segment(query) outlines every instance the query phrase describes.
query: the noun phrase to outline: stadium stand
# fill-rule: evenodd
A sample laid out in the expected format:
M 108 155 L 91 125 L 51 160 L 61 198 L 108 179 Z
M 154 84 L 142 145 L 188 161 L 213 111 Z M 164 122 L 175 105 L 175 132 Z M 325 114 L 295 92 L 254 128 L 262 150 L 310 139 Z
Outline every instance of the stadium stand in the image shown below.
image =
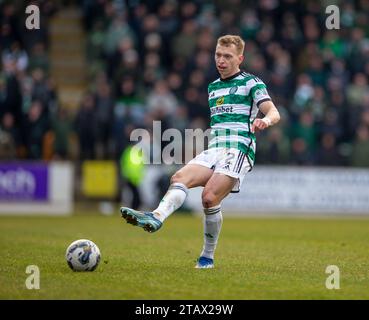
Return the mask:
M 207 84 L 218 76 L 213 61 L 213 48 L 218 36 L 229 33 L 242 35 L 246 42 L 244 69 L 263 79 L 282 116 L 281 124 L 260 134 L 258 140 L 257 162 L 267 164 L 283 164 L 369 167 L 369 0 L 335 1 L 340 9 L 340 30 L 328 30 L 325 26 L 325 3 L 320 1 L 277 0 L 249 2 L 239 0 L 221 1 L 129 1 L 84 0 L 80 1 L 33 1 L 41 10 L 41 29 L 31 31 L 24 28 L 25 6 L 22 1 L 0 1 L 1 40 L 0 103 L 0 159 L 117 159 L 127 145 L 129 133 L 136 127 L 151 129 L 153 120 L 162 120 L 163 128 L 204 128 L 208 126 Z

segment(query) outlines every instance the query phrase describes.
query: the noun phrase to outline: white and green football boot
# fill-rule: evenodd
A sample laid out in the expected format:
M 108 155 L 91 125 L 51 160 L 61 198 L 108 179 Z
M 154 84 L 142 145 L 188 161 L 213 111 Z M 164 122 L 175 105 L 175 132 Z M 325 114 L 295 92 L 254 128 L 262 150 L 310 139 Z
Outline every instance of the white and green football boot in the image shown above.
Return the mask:
M 161 228 L 162 224 L 162 222 L 156 218 L 152 212 L 144 212 L 125 207 L 121 207 L 120 210 L 122 217 L 130 224 L 141 227 L 146 231 L 152 233 L 157 231 Z

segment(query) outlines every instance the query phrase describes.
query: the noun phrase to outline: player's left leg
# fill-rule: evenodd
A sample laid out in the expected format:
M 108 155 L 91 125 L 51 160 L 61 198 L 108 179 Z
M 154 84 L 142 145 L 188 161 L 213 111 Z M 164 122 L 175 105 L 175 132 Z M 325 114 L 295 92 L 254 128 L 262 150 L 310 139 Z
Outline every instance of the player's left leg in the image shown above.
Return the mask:
M 237 179 L 221 173 L 214 173 L 207 183 L 202 194 L 202 202 L 204 210 L 204 243 L 202 252 L 195 267 L 198 268 L 214 268 L 214 254 L 221 229 L 222 223 L 221 201 L 230 193 L 237 181 Z

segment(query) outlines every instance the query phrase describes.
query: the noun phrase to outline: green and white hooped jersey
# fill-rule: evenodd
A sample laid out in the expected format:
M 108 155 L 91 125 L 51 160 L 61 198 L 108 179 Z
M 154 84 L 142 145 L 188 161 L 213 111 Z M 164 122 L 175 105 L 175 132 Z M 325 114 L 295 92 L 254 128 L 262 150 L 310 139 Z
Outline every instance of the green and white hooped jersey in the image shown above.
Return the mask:
M 211 125 L 211 138 L 208 148 L 216 148 L 220 147 L 235 148 L 246 154 L 251 166 L 254 164 L 256 147 L 256 141 L 255 134 L 251 132 L 251 126 L 258 113 L 260 103 L 271 99 L 267 91 L 266 86 L 259 78 L 251 74 L 241 71 L 231 77 L 226 79 L 218 79 L 208 85 L 209 104 L 211 117 L 210 127 Z

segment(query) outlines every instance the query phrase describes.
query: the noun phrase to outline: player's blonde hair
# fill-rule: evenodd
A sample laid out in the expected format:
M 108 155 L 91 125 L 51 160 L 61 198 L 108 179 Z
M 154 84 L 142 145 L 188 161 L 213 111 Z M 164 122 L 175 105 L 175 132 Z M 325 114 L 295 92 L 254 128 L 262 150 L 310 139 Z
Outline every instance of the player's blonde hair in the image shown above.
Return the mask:
M 227 46 L 235 45 L 235 46 L 237 50 L 238 54 L 242 55 L 244 50 L 245 44 L 244 40 L 239 36 L 237 35 L 225 35 L 218 38 L 217 43 L 219 45 L 229 47 Z

